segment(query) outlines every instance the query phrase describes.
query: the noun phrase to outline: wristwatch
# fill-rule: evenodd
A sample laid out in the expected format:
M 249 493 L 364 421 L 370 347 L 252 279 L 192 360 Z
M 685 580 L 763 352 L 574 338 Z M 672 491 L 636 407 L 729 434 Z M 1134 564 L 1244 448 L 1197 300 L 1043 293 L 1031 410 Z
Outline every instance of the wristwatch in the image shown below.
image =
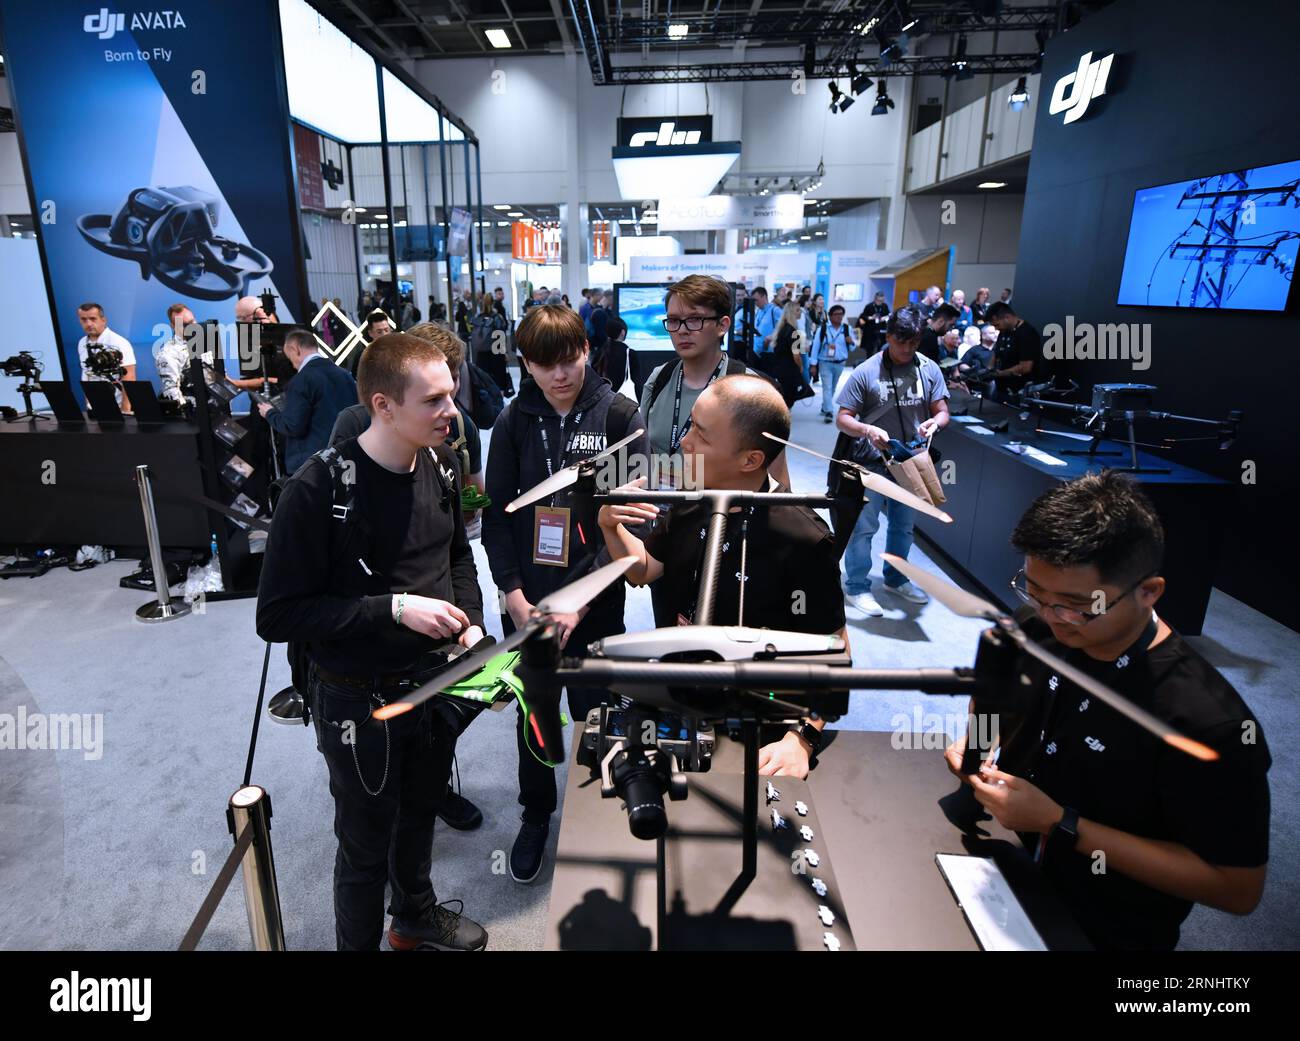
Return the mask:
M 796 734 L 809 744 L 814 756 L 819 752 L 823 736 L 821 731 L 806 720 L 802 720 L 799 724 L 791 728 L 791 732 Z
M 1079 813 L 1075 808 L 1065 806 L 1062 818 L 1051 830 L 1048 835 L 1047 852 L 1052 855 L 1063 855 L 1068 852 L 1073 852 L 1078 842 L 1078 825 Z

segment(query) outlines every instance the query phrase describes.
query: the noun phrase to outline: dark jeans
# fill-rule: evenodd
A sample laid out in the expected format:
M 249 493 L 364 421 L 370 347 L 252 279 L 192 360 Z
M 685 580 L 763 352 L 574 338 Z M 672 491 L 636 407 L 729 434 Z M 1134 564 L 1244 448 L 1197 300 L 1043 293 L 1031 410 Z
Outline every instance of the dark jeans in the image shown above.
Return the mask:
M 335 807 L 334 829 L 338 842 L 334 871 L 334 902 L 338 950 L 378 950 L 383 931 L 385 882 L 392 888 L 388 912 L 395 915 L 416 916 L 436 902 L 431 876 L 432 841 L 437 811 L 447 786 L 455 749 L 455 733 L 428 702 L 385 723 L 369 718 L 373 706 L 401 697 L 401 690 L 369 695 L 326 683 L 312 669 L 309 693 L 319 748 L 326 760 Z
M 547 822 L 557 807 L 558 795 L 554 769 L 539 761 L 528 747 L 526 741 L 526 722 L 522 710 L 517 707 L 516 733 L 518 760 L 519 803 L 523 808 L 523 820 L 529 823 L 539 824 Z M 566 687 L 569 720 L 575 725 L 569 732 L 573 741 L 577 739 L 577 724 L 585 722 L 586 715 L 593 708 L 607 702 L 616 703 L 618 698 L 602 688 L 580 688 Z M 601 635 L 589 635 L 586 626 L 579 624 L 562 653 L 566 657 L 586 658 L 586 646 Z M 516 630 L 508 614 L 501 617 L 504 635 L 508 636 Z

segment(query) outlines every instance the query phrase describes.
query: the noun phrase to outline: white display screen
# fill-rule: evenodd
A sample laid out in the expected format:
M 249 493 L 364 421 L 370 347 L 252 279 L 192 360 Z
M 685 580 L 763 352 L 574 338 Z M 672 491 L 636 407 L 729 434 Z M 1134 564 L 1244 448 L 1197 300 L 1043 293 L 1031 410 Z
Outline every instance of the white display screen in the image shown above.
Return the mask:
M 344 142 L 379 142 L 380 136 L 378 90 L 375 61 L 365 51 L 303 0 L 279 0 L 290 116 Z

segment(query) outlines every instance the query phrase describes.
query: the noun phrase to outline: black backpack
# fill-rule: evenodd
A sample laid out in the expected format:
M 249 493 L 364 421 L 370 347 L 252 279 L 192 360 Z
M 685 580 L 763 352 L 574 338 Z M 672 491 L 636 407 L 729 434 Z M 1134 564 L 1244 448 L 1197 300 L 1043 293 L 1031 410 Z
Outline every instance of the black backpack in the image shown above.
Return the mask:
M 505 403 L 504 395 L 494 379 L 485 371 L 468 360 L 471 403 L 471 417 L 480 429 L 491 428 L 503 410 Z

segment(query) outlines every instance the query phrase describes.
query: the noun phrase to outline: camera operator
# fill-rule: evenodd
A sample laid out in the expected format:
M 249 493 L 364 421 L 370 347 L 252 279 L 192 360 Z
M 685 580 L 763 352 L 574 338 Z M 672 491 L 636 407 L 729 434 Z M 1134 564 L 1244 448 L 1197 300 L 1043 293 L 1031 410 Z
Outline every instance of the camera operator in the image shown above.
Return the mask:
M 290 479 L 277 506 L 259 589 L 256 630 L 262 639 L 303 644 L 308 658 L 308 695 L 335 802 L 334 906 L 338 949 L 378 949 L 383 929 L 385 881 L 392 887 L 390 941 L 395 950 L 430 944 L 442 949 L 477 950 L 486 946 L 487 932 L 459 911 L 437 903 L 430 876 L 433 834 L 438 806 L 447 788 L 457 732 L 440 697 L 381 723 L 370 718 L 374 706 L 392 702 L 437 675 L 454 643 L 468 649 L 483 638 L 481 592 L 455 489 L 456 463 L 445 444 L 454 412 L 451 376 L 441 351 L 418 338 L 395 333 L 370 345 L 360 370 L 360 395 L 372 416 L 371 426 L 357 438 L 313 457 Z
M 507 635 L 525 624 L 535 603 L 607 561 L 598 535 L 594 504 L 571 501 L 567 491 L 507 515 L 505 505 L 565 466 L 597 454 L 645 425 L 634 402 L 616 393 L 590 366 L 586 329 L 576 312 L 562 305 L 540 305 L 529 310 L 517 328 L 516 343 L 529 375 L 494 426 L 487 466 L 487 492 L 492 502 L 484 516 L 482 539 L 505 611 L 501 624 Z M 515 882 L 530 883 L 539 875 L 557 798 L 554 770 L 537 761 L 527 745 L 523 712 L 517 716 L 518 773 L 521 826 L 510 855 L 509 870 Z M 580 612 L 556 617 L 560 643 L 572 655 L 583 656 L 589 642 L 624 632 L 624 588 L 618 582 Z M 588 711 L 608 699 L 607 692 L 598 688 L 567 688 L 570 718 L 584 720 Z M 648 439 L 643 435 L 625 449 L 628 457 L 648 454 Z
M 81 365 L 81 382 L 96 381 L 110 382 L 119 386 L 117 394 L 120 409 L 125 415 L 132 412 L 129 400 L 120 388 L 120 382 L 136 380 L 136 359 L 132 345 L 128 340 L 108 328 L 102 305 L 88 301 L 77 308 L 78 319 L 85 334 L 78 342 L 78 352 Z M 95 371 L 94 356 L 107 357 L 101 352 L 114 351 L 121 353 L 116 375 Z
M 357 401 L 357 385 L 351 374 L 321 356 L 316 339 L 309 330 L 294 328 L 285 335 L 283 354 L 298 374 L 275 404 L 259 401 L 257 408 L 272 430 L 285 437 L 285 471 L 293 474 L 312 454 L 328 446 L 330 433 L 339 414 Z
M 824 634 L 844 634 L 845 618 L 840 588 L 838 559 L 830 529 L 811 508 L 803 506 L 748 507 L 734 509 L 728 520 L 712 623 Z M 682 443 L 682 452 L 697 457 L 705 488 L 789 491 L 768 471 L 782 445 L 763 436 L 765 432 L 788 439 L 791 416 L 778 390 L 760 376 L 737 374 L 719 379 L 702 392 L 692 408 L 691 426 Z M 658 509 L 648 502 L 602 506 L 598 517 L 602 534 L 612 557 L 635 555 L 639 561 L 625 575 L 634 586 L 660 582 L 666 602 L 680 626 L 694 624 L 710 508 L 704 503 L 675 504 L 643 541 L 628 529 L 657 519 Z M 760 750 L 760 773 L 804 777 L 820 742 L 821 720 L 806 722 Z
M 1098 949 L 1173 950 L 1195 902 L 1243 916 L 1256 908 L 1263 891 L 1268 861 L 1271 757 L 1258 721 L 1235 689 L 1154 612 L 1167 584 L 1160 573 L 1165 544 L 1163 527 L 1149 499 L 1130 478 L 1109 470 L 1054 487 L 1039 497 L 1019 521 L 1010 541 L 1025 557 L 1011 587 L 1034 614 L 1025 624 L 1030 638 L 1218 753 L 1218 761 L 1204 762 L 1164 742 L 1033 659 L 1023 659 L 1029 709 L 1011 733 L 1003 723 L 999 756 L 969 776 L 962 772 L 965 735 L 947 748 L 948 767 L 1001 826 L 1017 831 L 1045 878 Z

